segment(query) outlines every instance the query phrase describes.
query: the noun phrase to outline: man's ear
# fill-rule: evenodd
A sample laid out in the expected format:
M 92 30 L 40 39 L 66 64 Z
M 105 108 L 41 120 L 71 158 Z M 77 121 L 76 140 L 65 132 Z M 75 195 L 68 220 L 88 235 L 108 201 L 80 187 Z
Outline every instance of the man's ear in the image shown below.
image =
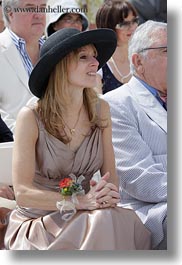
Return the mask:
M 141 55 L 136 53 L 132 55 L 132 62 L 135 68 L 135 70 L 137 73 L 142 74 L 144 71 L 143 62 L 143 58 L 144 57 L 140 56 Z
M 12 19 L 14 14 L 11 10 L 10 12 L 8 12 L 9 21 L 11 22 Z

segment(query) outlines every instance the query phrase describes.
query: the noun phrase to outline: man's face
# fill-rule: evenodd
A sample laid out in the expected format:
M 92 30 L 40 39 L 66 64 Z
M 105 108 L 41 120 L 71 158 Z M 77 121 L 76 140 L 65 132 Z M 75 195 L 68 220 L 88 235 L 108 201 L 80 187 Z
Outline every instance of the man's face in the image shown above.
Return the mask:
M 29 38 L 40 38 L 42 35 L 45 29 L 46 17 L 46 13 L 44 12 L 37 12 L 37 10 L 40 11 L 41 9 L 46 7 L 46 0 L 20 0 L 19 3 L 19 12 L 15 12 L 15 10 L 14 10 L 9 14 L 10 24 L 10 29 L 14 32 L 20 37 L 24 38 L 25 40 Z M 31 7 L 32 8 L 32 12 L 27 12 L 26 9 L 27 7 L 29 11 Z
M 167 95 L 167 32 L 162 30 L 160 30 L 156 39 L 156 41 L 150 46 L 156 49 L 148 49 L 146 52 L 148 53 L 143 57 L 142 62 L 143 66 L 142 79 L 147 83 L 158 90 L 159 91 L 165 96 Z

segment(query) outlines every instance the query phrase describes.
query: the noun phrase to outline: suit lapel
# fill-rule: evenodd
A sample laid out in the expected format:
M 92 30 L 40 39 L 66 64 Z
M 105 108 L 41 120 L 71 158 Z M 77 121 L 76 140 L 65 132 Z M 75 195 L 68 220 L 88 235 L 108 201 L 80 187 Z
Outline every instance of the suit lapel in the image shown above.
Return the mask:
M 150 91 L 143 86 L 134 76 L 128 83 L 130 91 L 131 92 L 138 103 L 150 118 L 156 123 L 167 133 L 167 113 L 165 109 L 161 105 L 156 98 L 152 95 Z
M 13 43 L 10 36 L 9 35 L 8 29 L 7 29 L 2 33 L 1 34 L 1 44 L 3 49 L 3 53 L 2 53 L 8 62 L 16 73 L 16 74 L 21 81 L 27 88 L 28 90 L 28 74 L 25 69 L 21 58 L 19 53 L 16 47 Z

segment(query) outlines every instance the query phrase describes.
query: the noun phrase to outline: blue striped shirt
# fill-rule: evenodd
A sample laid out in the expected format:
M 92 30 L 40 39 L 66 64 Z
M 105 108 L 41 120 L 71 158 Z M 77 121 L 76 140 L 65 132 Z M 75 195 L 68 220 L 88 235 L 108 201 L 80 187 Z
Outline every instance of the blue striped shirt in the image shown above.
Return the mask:
M 20 54 L 25 68 L 28 74 L 29 77 L 33 69 L 33 65 L 29 56 L 26 49 L 26 43 L 24 39 L 19 37 L 13 32 L 9 29 L 9 32 L 12 40 Z M 41 47 L 43 45 L 44 41 L 43 37 L 39 39 L 39 46 Z

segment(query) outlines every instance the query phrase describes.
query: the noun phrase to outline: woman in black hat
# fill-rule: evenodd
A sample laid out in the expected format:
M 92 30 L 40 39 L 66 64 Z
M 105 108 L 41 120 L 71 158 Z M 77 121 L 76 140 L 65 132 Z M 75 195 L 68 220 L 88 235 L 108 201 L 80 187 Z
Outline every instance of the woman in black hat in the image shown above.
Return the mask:
M 108 104 L 99 98 L 92 88 L 95 84 L 97 71 L 110 57 L 116 48 L 116 37 L 114 31 L 107 29 L 102 29 L 83 32 L 71 28 L 58 31 L 49 37 L 42 48 L 39 61 L 32 72 L 29 82 L 30 89 L 35 96 L 40 97 L 36 105 L 24 108 L 20 113 L 17 120 L 14 152 L 13 157 L 13 181 L 17 203 L 17 208 L 11 213 L 5 239 L 5 244 L 7 249 L 31 250 L 35 249 L 44 250 L 59 250 L 63 249 L 76 250 L 150 249 L 150 234 L 143 225 L 133 211 L 120 208 L 115 205 L 119 202 L 119 197 L 111 135 L 111 121 Z M 100 169 L 102 177 L 97 183 L 91 178 Z

